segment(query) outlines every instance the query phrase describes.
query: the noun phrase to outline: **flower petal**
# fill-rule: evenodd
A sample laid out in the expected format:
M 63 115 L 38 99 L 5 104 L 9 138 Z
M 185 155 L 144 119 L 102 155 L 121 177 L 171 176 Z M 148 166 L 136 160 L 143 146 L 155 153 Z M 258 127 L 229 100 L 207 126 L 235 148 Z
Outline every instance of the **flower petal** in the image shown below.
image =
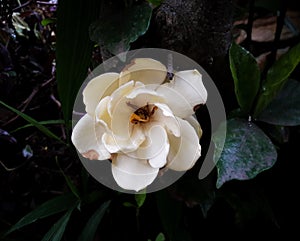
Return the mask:
M 185 118 L 186 122 L 187 120 L 195 130 L 199 138 L 200 139 L 202 135 L 202 130 L 200 124 L 197 119 L 195 115 L 191 115 L 191 116 Z
M 107 150 L 111 153 L 126 153 L 134 151 L 143 143 L 146 137 L 145 136 L 142 130 L 139 126 L 135 125 L 133 125 L 130 137 L 127 139 L 123 139 L 116 136 L 111 132 L 107 132 L 103 134 L 102 139 L 102 141 Z
M 153 164 L 153 167 L 161 167 L 165 165 L 167 161 L 166 157 L 163 153 L 167 154 L 169 150 L 169 148 L 168 137 L 165 129 L 158 123 L 154 122 L 150 122 L 143 126 L 146 137 L 145 141 L 142 143 L 136 151 L 129 153 L 126 154 L 129 155 L 133 158 L 150 160 L 152 166 Z
M 110 102 L 111 98 L 110 96 L 107 96 L 102 99 L 101 100 L 97 106 L 95 112 L 96 118 L 96 122 L 99 122 L 103 124 L 106 128 L 108 131 L 111 127 L 111 118 L 108 112 L 108 103 Z
M 113 156 L 112 161 L 112 173 L 114 178 L 118 185 L 124 189 L 129 190 L 134 190 L 137 192 L 145 188 L 153 182 L 157 175 L 159 170 L 158 168 L 153 168 L 148 164 L 146 160 L 141 160 L 132 158 L 126 155 L 120 154 Z
M 176 119 L 171 110 L 167 105 L 160 103 L 154 103 L 154 106 L 158 107 L 153 116 L 153 121 L 155 121 L 159 123 L 167 129 L 169 133 L 170 133 L 178 137 L 180 136 L 180 127 Z
M 111 94 L 114 90 L 118 88 L 118 82 L 119 74 L 117 73 L 105 73 L 103 74 L 98 76 L 92 79 L 87 85 L 83 91 L 83 101 L 86 107 L 86 112 L 92 116 L 94 116 L 94 112 L 96 107 L 101 99 L 102 98 L 106 96 Z
M 185 171 L 193 167 L 193 166 L 200 156 L 201 154 L 201 147 L 199 143 L 199 139 L 197 134 L 194 128 L 185 120 L 177 118 L 178 122 L 180 125 L 180 129 L 181 135 L 179 138 L 171 135 L 169 135 L 170 149 L 168 157 L 168 162 L 167 167 L 176 171 Z
M 195 70 L 178 71 L 180 72 L 175 73 L 174 78 L 169 85 L 171 87 L 175 90 L 180 91 L 180 92 L 188 101 L 193 107 L 200 104 L 205 104 L 207 100 L 207 91 L 203 84 L 202 77 L 198 70 L 194 69 Z
M 142 87 L 138 87 L 131 91 L 126 97 L 131 105 L 132 106 L 136 106 L 136 108 L 139 108 L 151 103 L 158 102 L 165 102 L 165 98 L 158 93 L 154 90 L 150 89 L 145 86 L 140 86 Z
M 113 92 L 111 96 L 111 100 L 108 104 L 108 111 L 111 116 L 114 111 L 115 107 L 119 105 L 122 99 L 124 101 L 125 96 L 129 94 L 134 88 L 136 88 L 144 86 L 145 85 L 140 82 L 128 81 L 130 82 L 126 83 L 118 88 L 117 90 Z
M 73 143 L 76 148 L 83 156 L 92 160 L 104 160 L 110 158 L 110 154 L 101 143 L 98 142 L 96 137 L 104 135 L 105 128 L 100 125 L 96 125 L 95 129 L 95 123 L 92 117 L 87 114 L 81 118 L 75 126 L 72 133 L 71 139 Z
M 163 83 L 166 77 L 167 73 L 166 67 L 160 62 L 150 58 L 136 58 L 130 63 L 132 64 L 127 65 L 120 74 L 120 78 L 119 85 L 121 85 L 131 80 L 140 81 L 145 84 L 159 84 Z
M 164 97 L 166 105 L 169 107 L 175 116 L 183 118 L 192 115 L 194 112 L 193 107 L 183 95 L 179 92 L 173 88 L 169 86 L 169 83 L 159 86 L 156 90 L 157 93 Z

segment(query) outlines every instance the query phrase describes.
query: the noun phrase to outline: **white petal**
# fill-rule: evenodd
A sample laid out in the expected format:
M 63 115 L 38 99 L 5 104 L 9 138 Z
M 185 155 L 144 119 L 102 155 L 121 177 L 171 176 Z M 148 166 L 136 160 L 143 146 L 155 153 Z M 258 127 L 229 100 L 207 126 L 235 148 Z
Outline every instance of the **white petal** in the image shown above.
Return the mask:
M 136 151 L 127 154 L 134 158 L 138 159 L 142 159 L 151 160 L 151 164 L 155 167 L 161 167 L 165 165 L 167 161 L 166 158 L 166 154 L 168 153 L 169 149 L 168 137 L 166 131 L 160 124 L 161 123 L 150 122 L 152 123 L 148 123 L 143 127 L 145 128 L 144 132 L 146 136 L 146 140 L 142 143 Z
M 133 60 L 131 64 L 127 65 L 120 74 L 120 82 L 119 84 L 121 85 L 131 80 L 140 81 L 145 84 L 161 84 L 165 80 L 167 73 L 166 67 L 160 62 L 150 58 L 138 58 Z
M 154 103 L 154 105 L 158 107 L 153 116 L 153 121 L 159 122 L 163 126 L 168 130 L 168 132 L 178 137 L 180 136 L 180 128 L 179 124 L 176 119 L 171 110 L 167 105 L 160 103 Z
M 92 116 L 94 116 L 94 114 L 96 107 L 101 99 L 102 98 L 106 96 L 111 94 L 114 90 L 118 88 L 118 80 L 119 74 L 115 73 L 106 73 L 92 79 L 87 85 L 83 91 L 83 101 L 86 107 L 86 112 Z
M 138 87 L 131 91 L 126 97 L 131 105 L 131 106 L 135 106 L 138 108 L 142 107 L 148 104 L 158 102 L 165 102 L 165 98 L 155 91 L 151 89 L 144 87 L 146 86 L 140 86 L 142 87 Z
M 146 137 L 145 136 L 141 128 L 140 129 L 138 125 L 133 125 L 133 128 L 132 128 L 130 137 L 127 139 L 123 139 L 116 136 L 111 132 L 107 133 L 109 132 L 104 133 L 102 137 L 102 141 L 107 150 L 111 153 L 126 153 L 134 151 L 143 143 Z
M 193 69 L 195 70 L 191 70 L 181 71 L 176 73 L 172 82 L 170 83 L 174 89 L 180 91 L 182 95 L 186 96 L 185 97 L 193 107 L 200 104 L 205 104 L 207 100 L 207 92 L 206 87 L 205 89 L 202 79 L 202 75 L 197 71 L 199 70 Z
M 167 167 L 176 171 L 185 171 L 193 167 L 193 166 L 200 156 L 201 154 L 201 147 L 199 143 L 199 139 L 197 134 L 195 130 L 187 121 L 177 118 L 180 125 L 181 136 L 179 138 L 171 135 L 168 136 L 170 144 L 170 151 L 168 157 L 168 162 Z
M 164 97 L 166 105 L 169 107 L 175 116 L 183 118 L 192 115 L 194 112 L 193 107 L 188 101 L 180 92 L 169 86 L 169 83 L 161 85 L 157 88 L 156 92 L 162 96 Z
M 94 160 L 104 160 L 110 158 L 110 154 L 101 143 L 97 141 L 97 137 L 102 136 L 105 130 L 104 126 L 96 125 L 95 127 L 95 122 L 92 117 L 87 114 L 81 118 L 75 126 L 73 130 L 71 138 L 74 145 L 79 152 L 85 157 Z
M 187 120 L 195 130 L 199 138 L 202 136 L 202 130 L 200 124 L 195 116 L 196 115 L 192 115 L 190 116 L 185 118 L 186 122 Z
M 112 161 L 112 173 L 115 180 L 120 187 L 127 190 L 134 190 L 137 192 L 145 188 L 153 182 L 157 175 L 159 170 L 158 168 L 153 168 L 148 164 L 146 160 L 141 160 L 132 158 L 122 154 L 118 154 L 113 156 Z
M 111 116 L 114 111 L 115 107 L 119 105 L 119 102 L 123 99 L 124 101 L 125 96 L 129 94 L 134 88 L 136 88 L 144 86 L 141 82 L 137 82 L 131 81 L 121 86 L 115 91 L 113 92 L 111 96 L 111 100 L 108 104 L 108 111 Z
M 111 98 L 110 96 L 107 96 L 102 99 L 101 100 L 97 106 L 96 109 L 95 113 L 96 117 L 96 121 L 102 123 L 106 128 L 108 131 L 111 127 L 111 118 L 108 112 L 108 103 L 110 102 Z

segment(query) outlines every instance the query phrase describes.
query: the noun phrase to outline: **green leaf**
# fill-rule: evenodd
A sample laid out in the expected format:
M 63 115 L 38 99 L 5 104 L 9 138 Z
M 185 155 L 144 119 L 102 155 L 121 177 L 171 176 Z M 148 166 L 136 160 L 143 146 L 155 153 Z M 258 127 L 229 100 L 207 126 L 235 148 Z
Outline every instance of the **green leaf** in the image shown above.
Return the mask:
M 60 166 L 58 161 L 56 158 L 56 162 L 61 172 L 64 177 L 69 188 L 75 196 L 79 199 L 81 199 L 79 190 L 77 188 L 72 181 L 69 176 L 66 175 Z
M 142 207 L 143 203 L 144 204 L 146 197 L 146 192 L 145 190 L 137 194 L 135 194 L 135 198 L 136 202 L 138 208 Z
M 240 119 L 231 119 L 227 121 L 227 130 L 226 139 L 223 150 L 219 148 L 221 140 L 218 133 L 225 127 L 221 126 L 213 136 L 213 140 L 216 146 L 214 156 L 218 156 L 218 152 L 222 153 L 216 164 L 218 173 L 218 176 L 216 185 L 218 189 L 226 182 L 233 179 L 242 180 L 247 180 L 253 178 L 259 173 L 272 167 L 276 161 L 277 157 L 277 153 L 275 148 L 271 141 L 260 128 L 253 123 Z
M 300 125 L 300 84 L 298 81 L 290 79 L 287 82 L 275 98 L 262 112 L 258 118 L 258 120 L 263 121 L 270 124 L 285 126 L 293 126 Z
M 21 219 L 7 231 L 6 235 L 14 231 L 32 223 L 40 219 L 59 213 L 68 209 L 72 206 L 76 204 L 78 200 L 72 193 L 68 193 L 61 196 L 52 199 L 44 203 L 26 215 Z
M 233 42 L 230 48 L 229 55 L 231 73 L 234 81 L 235 91 L 238 103 L 242 110 L 249 113 L 250 112 L 255 99 L 259 89 L 260 81 L 260 71 L 255 59 L 249 52 L 239 45 Z
M 163 233 L 159 233 L 155 240 L 156 241 L 165 241 L 165 237 Z
M 288 51 L 288 52 L 281 56 L 279 60 L 274 63 L 268 71 L 267 74 L 265 83 L 264 83 L 255 108 L 254 117 L 256 117 L 265 109 L 278 93 L 284 85 L 292 72 L 300 62 L 300 43 L 299 43 Z
M 110 201 L 106 201 L 108 202 L 103 203 L 100 207 L 91 217 L 84 228 L 79 238 L 78 237 L 78 241 L 93 241 L 94 239 L 95 234 L 100 223 L 106 211 L 110 204 Z
M 83 1 L 81 0 L 64 0 L 58 2 L 57 25 L 56 59 L 57 63 L 56 67 L 58 90 L 62 107 L 62 109 L 66 123 L 71 119 L 71 116 L 74 102 L 78 91 L 81 85 L 87 76 L 89 66 L 92 54 L 93 43 L 89 39 L 88 29 L 91 22 L 96 20 L 99 10 L 100 10 L 102 1 L 96 0 Z
M 138 5 L 132 5 L 121 11 L 114 14 L 110 14 L 103 17 L 97 21 L 91 24 L 89 31 L 91 40 L 95 41 L 95 42 L 109 50 L 112 54 L 116 55 L 122 52 L 129 50 L 130 46 L 130 43 L 134 42 L 137 38 L 145 33 L 148 29 L 152 13 L 152 9 L 149 4 L 145 2 L 145 3 Z
M 129 202 L 124 202 L 123 205 L 125 207 L 132 207 L 136 208 L 136 205 L 133 204 Z
M 52 23 L 56 23 L 56 19 L 54 18 L 46 18 L 41 21 L 42 26 L 46 26 Z
M 48 129 L 48 128 L 41 124 L 37 121 L 31 117 L 22 112 L 8 105 L 1 101 L 0 100 L 0 104 L 4 106 L 18 115 L 27 121 L 32 125 L 39 129 L 41 132 L 50 137 L 60 142 L 65 144 L 60 138 Z
M 47 125 L 51 124 L 49 125 L 56 124 L 62 124 L 66 123 L 62 120 L 47 120 L 45 121 L 39 121 L 38 123 L 42 125 Z M 16 129 L 10 132 L 13 133 L 23 129 L 30 127 L 34 127 L 34 125 L 32 124 L 26 124 L 26 125 L 19 127 Z
M 76 206 L 70 208 L 66 214 L 55 223 L 52 227 L 46 234 L 43 238 L 42 241 L 60 241 L 64 233 L 66 227 L 68 223 L 72 213 Z

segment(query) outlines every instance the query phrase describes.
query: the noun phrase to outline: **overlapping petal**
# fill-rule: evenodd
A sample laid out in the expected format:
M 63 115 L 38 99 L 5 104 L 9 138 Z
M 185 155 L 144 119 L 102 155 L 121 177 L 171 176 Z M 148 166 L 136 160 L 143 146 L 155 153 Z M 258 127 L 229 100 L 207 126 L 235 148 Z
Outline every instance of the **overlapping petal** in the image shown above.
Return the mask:
M 119 77 L 119 73 L 105 73 L 94 78 L 89 82 L 83 91 L 83 101 L 86 107 L 86 112 L 92 116 L 94 116 L 94 114 L 96 107 L 101 99 L 102 98 L 108 95 L 111 95 L 112 92 L 118 88 Z
M 90 115 L 86 114 L 80 119 L 74 128 L 72 134 L 71 138 L 73 143 L 76 148 L 83 156 L 92 160 L 104 160 L 110 158 L 111 155 L 103 145 L 97 141 L 97 137 L 101 137 L 105 132 L 105 128 L 100 125 L 95 125 L 95 121 Z
M 178 171 L 185 171 L 193 167 L 193 166 L 200 156 L 201 154 L 201 147 L 199 143 L 199 139 L 197 134 L 194 128 L 185 120 L 177 118 L 179 125 L 180 123 L 180 127 L 181 137 L 176 137 L 168 134 L 170 145 L 170 149 L 168 157 L 168 162 L 167 167 L 173 170 Z
M 160 62 L 153 59 L 147 58 L 138 58 L 133 60 L 131 64 L 127 65 L 124 69 L 120 74 L 119 82 L 119 86 L 131 80 L 140 81 L 145 84 L 162 84 L 166 78 L 167 72 L 165 65 L 164 65 Z
M 146 160 L 136 159 L 131 157 L 124 154 L 113 155 L 112 162 L 112 173 L 114 178 L 118 185 L 124 189 L 128 190 L 132 190 L 139 191 L 143 189 L 152 183 L 158 174 L 159 168 L 154 168 L 150 166 Z

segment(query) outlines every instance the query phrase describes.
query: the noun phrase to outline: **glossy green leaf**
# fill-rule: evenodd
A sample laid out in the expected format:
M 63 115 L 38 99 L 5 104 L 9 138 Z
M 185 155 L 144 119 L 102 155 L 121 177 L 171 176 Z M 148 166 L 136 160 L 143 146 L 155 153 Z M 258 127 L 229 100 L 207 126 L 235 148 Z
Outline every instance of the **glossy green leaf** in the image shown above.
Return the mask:
M 135 200 L 138 208 L 142 207 L 143 203 L 144 204 L 146 197 L 146 192 L 145 190 L 137 194 L 135 194 Z
M 102 1 L 94 0 L 85 1 L 79 0 L 64 0 L 58 2 L 57 23 L 56 61 L 56 74 L 59 94 L 65 121 L 68 122 L 71 118 L 73 106 L 77 93 L 81 85 L 87 76 L 92 53 L 93 44 L 89 38 L 88 29 L 91 22 L 96 20 L 99 12 Z
M 249 52 L 239 45 L 233 42 L 230 48 L 229 54 L 230 66 L 231 71 L 234 82 L 236 98 L 242 110 L 249 113 L 250 112 L 255 99 L 259 89 L 260 81 L 260 71 L 255 59 Z
M 106 201 L 108 202 L 104 202 L 100 207 L 91 217 L 84 228 L 79 238 L 78 237 L 78 241 L 93 241 L 94 239 L 95 234 L 100 223 L 106 211 L 110 204 L 110 201 Z
M 223 150 L 219 148 L 221 140 L 218 133 L 222 130 L 223 126 L 221 126 L 213 136 L 213 140 L 215 144 L 215 154 L 222 153 L 216 164 L 218 173 L 218 176 L 216 185 L 218 189 L 226 182 L 234 179 L 241 180 L 246 180 L 254 178 L 258 174 L 272 167 L 277 159 L 277 153 L 275 147 L 271 141 L 260 128 L 253 123 L 240 119 L 231 119 L 227 121 L 227 131 L 226 138 Z
M 289 79 L 284 86 L 275 98 L 262 112 L 258 118 L 258 120 L 263 121 L 270 124 L 285 126 L 293 126 L 300 125 L 300 84 L 298 81 Z
M 42 241 L 60 241 L 63 236 L 66 227 L 68 223 L 72 213 L 75 208 L 75 206 L 71 208 L 70 208 L 65 215 L 56 222 L 46 234 L 43 238 Z
M 130 46 L 130 43 L 134 42 L 137 38 L 145 33 L 148 29 L 152 13 L 152 9 L 149 4 L 145 2 L 145 3 L 137 5 L 133 5 L 129 6 L 121 11 L 111 14 L 104 16 L 96 22 L 92 23 L 89 30 L 91 39 L 100 45 L 103 46 L 113 54 L 116 55 L 122 52 L 129 50 Z
M 255 108 L 254 117 L 260 116 L 260 114 L 269 104 L 279 92 L 286 82 L 288 78 L 292 72 L 300 62 L 300 43 L 292 48 L 271 66 L 267 73 L 266 79 L 264 83 Z
M 46 18 L 41 21 L 42 26 L 46 26 L 53 23 L 56 23 L 56 19 L 54 18 Z
M 6 234 L 8 234 L 14 231 L 32 223 L 40 219 L 59 213 L 68 209 L 72 206 L 76 204 L 78 200 L 72 193 L 68 193 L 57 197 L 50 200 L 44 203 L 26 215 L 8 230 Z
M 24 113 L 8 105 L 1 101 L 0 100 L 0 104 L 4 106 L 18 115 L 24 119 L 32 125 L 39 129 L 41 132 L 50 137 L 62 143 L 65 143 L 59 137 L 52 132 L 46 127 L 40 123 L 36 120 Z

